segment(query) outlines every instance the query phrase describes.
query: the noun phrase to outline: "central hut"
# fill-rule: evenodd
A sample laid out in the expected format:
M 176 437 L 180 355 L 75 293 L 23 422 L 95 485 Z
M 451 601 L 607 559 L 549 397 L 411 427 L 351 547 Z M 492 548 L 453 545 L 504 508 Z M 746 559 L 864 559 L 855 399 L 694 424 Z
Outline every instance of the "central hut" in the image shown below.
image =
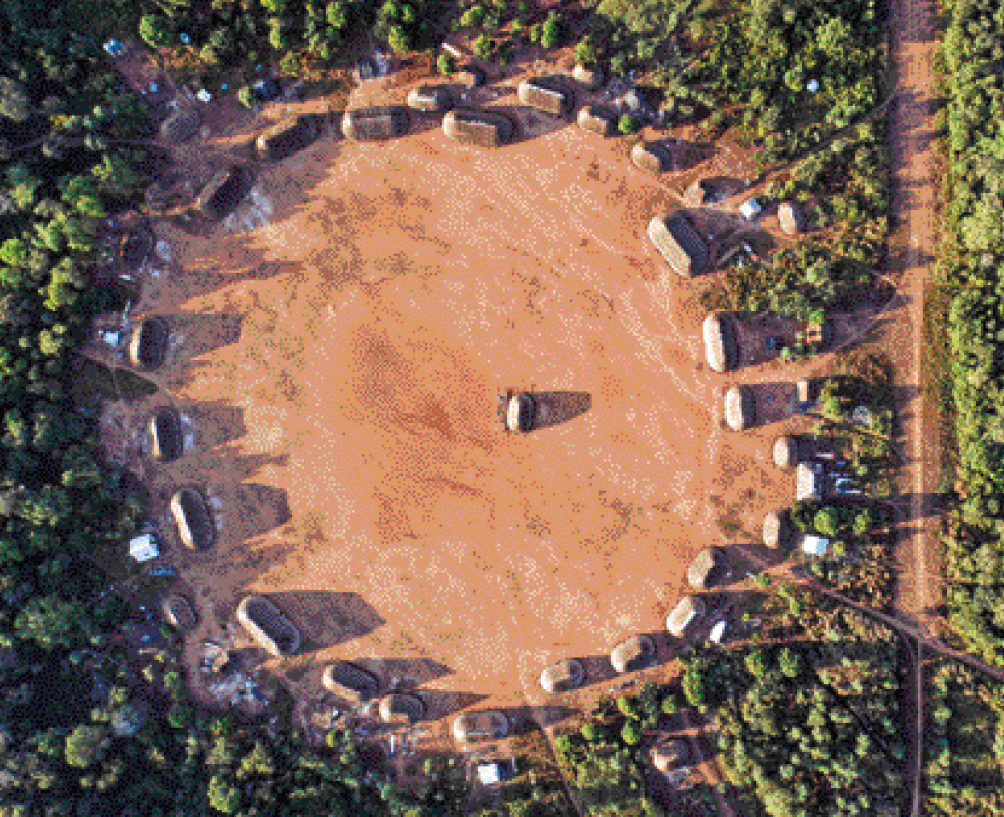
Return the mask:
M 499 112 L 485 109 L 456 109 L 447 113 L 442 122 L 443 133 L 450 139 L 459 143 L 489 148 L 497 147 L 510 141 L 515 136 L 515 125 L 509 117 Z
M 453 721 L 452 730 L 454 738 L 460 743 L 470 743 L 502 739 L 508 736 L 511 726 L 509 717 L 500 710 L 484 710 L 464 713 Z
M 518 99 L 523 104 L 557 117 L 565 117 L 569 115 L 574 105 L 574 93 L 564 85 L 561 78 L 556 76 L 529 78 L 520 83 L 517 90 Z
M 276 657 L 293 656 L 301 647 L 301 633 L 268 597 L 256 594 L 245 597 L 237 608 L 237 618 L 261 647 Z
M 710 267 L 710 257 L 707 245 L 685 214 L 676 213 L 672 215 L 653 217 L 648 226 L 648 235 L 653 244 L 673 270 L 685 278 L 704 273 Z
M 199 493 L 188 489 L 182 489 L 175 493 L 170 503 L 170 510 L 177 526 L 179 536 L 186 547 L 195 550 L 206 550 L 214 544 L 216 539 L 216 532 L 213 519 L 204 499 Z
M 129 347 L 129 360 L 135 366 L 144 370 L 152 370 L 161 366 L 166 358 L 170 336 L 167 322 L 162 317 L 151 317 L 143 320 L 132 334 Z
M 342 131 L 345 137 L 359 141 L 380 141 L 399 137 L 407 133 L 410 127 L 410 117 L 407 109 L 397 106 L 380 106 L 349 111 L 344 114 L 342 122 Z

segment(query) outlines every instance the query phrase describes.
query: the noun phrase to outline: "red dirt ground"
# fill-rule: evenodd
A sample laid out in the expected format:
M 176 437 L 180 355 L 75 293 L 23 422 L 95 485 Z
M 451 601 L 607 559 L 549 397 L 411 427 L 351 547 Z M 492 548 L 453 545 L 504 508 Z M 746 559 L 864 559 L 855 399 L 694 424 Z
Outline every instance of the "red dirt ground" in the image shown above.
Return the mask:
M 209 554 L 173 553 L 207 624 L 195 638 L 215 634 L 245 591 L 271 592 L 305 632 L 310 648 L 282 668 L 314 683 L 324 663 L 337 657 L 404 661 L 404 672 L 434 688 L 486 696 L 498 705 L 545 701 L 536 679 L 544 665 L 566 656 L 599 657 L 632 633 L 662 631 L 665 614 L 678 598 L 690 558 L 705 545 L 724 541 L 719 517 L 732 517 L 734 533 L 747 542 L 765 511 L 791 500 L 794 479 L 770 465 L 769 448 L 782 423 L 742 435 L 721 430 L 718 402 L 730 379 L 705 370 L 695 288 L 666 271 L 643 235 L 649 217 L 678 204 L 660 183 L 630 166 L 624 142 L 602 140 L 572 126 L 493 152 L 455 146 L 436 127 L 388 144 L 350 144 L 330 137 L 261 175 L 257 184 L 274 202 L 274 222 L 251 233 L 193 237 L 162 221 L 156 232 L 171 245 L 175 264 L 142 311 L 172 316 L 185 337 L 155 379 L 192 421 L 196 447 L 178 462 L 156 468 L 152 488 L 159 514 L 174 486 L 195 483 L 219 500 L 220 542 Z M 572 420 L 522 436 L 506 436 L 495 414 L 496 394 L 508 387 L 588 393 L 592 407 Z M 746 369 L 742 380 L 756 382 L 758 369 Z

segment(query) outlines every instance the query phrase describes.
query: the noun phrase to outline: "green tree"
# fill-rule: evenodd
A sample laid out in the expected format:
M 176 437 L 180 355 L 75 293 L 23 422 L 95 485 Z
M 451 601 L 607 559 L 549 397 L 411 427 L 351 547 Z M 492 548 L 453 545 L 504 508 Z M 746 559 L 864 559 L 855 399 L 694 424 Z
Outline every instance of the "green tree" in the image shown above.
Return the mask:
M 399 54 L 407 52 L 411 46 L 410 38 L 405 28 L 399 25 L 393 25 L 388 32 L 388 43 L 390 47 L 394 52 Z
M 841 527 L 840 520 L 840 515 L 838 509 L 832 506 L 826 506 L 819 510 L 814 516 L 813 523 L 815 529 L 825 536 L 836 536 L 839 532 Z
M 221 775 L 214 775 L 211 779 L 207 790 L 208 800 L 211 807 L 225 814 L 235 814 L 240 806 L 241 798 L 240 792 L 234 784 Z
M 139 26 L 139 33 L 141 37 L 147 44 L 156 49 L 168 46 L 171 41 L 171 30 L 168 22 L 163 16 L 156 14 L 147 14 L 141 18 Z
M 446 52 L 442 52 L 438 55 L 436 64 L 438 72 L 442 75 L 449 75 L 455 72 L 457 67 L 455 58 L 453 55 Z
M 643 734 L 640 724 L 632 720 L 628 720 L 623 726 L 620 735 L 624 743 L 630 746 L 635 745 L 641 741 Z
M 0 77 L 0 115 L 17 122 L 25 122 L 31 115 L 30 99 L 27 92 L 26 86 L 22 83 L 7 77 Z
M 550 49 L 555 48 L 560 44 L 562 32 L 560 18 L 556 13 L 552 11 L 545 20 L 541 29 L 540 36 L 540 44 L 543 48 Z
M 82 628 L 87 618 L 87 608 L 81 601 L 68 601 L 55 596 L 35 596 L 25 605 L 15 620 L 15 627 L 20 637 L 37 642 L 42 647 L 49 649 L 60 646 L 69 647 L 75 646 L 82 639 Z
M 107 750 L 108 742 L 108 732 L 106 727 L 98 726 L 79 725 L 66 737 L 65 752 L 66 761 L 70 766 L 83 769 L 91 766 L 101 760 Z
M 778 665 L 782 673 L 789 678 L 797 678 L 802 674 L 804 663 L 801 654 L 789 647 L 783 647 L 778 656 Z
M 618 119 L 618 131 L 623 135 L 629 135 L 635 133 L 637 130 L 637 124 L 633 117 L 629 114 L 625 113 Z

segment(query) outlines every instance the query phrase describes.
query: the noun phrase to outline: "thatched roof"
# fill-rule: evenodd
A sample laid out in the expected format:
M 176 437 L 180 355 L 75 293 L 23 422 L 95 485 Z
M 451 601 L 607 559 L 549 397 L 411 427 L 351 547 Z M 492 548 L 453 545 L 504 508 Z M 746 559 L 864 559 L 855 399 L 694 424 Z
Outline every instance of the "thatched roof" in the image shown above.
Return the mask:
M 649 635 L 635 635 L 616 645 L 611 652 L 610 659 L 613 668 L 619 673 L 633 672 L 649 666 L 656 656 L 655 642 Z
M 186 141 L 197 135 L 201 122 L 201 117 L 199 111 L 193 107 L 180 108 L 162 123 L 160 129 L 160 135 L 163 140 L 174 144 L 178 144 Z
M 669 633 L 677 637 L 681 637 L 692 622 L 705 614 L 706 610 L 705 602 L 698 596 L 684 596 L 677 604 L 667 617 L 666 622 L 666 628 Z
M 261 647 L 277 657 L 289 656 L 295 654 L 301 646 L 301 635 L 298 629 L 278 608 L 271 599 L 261 595 L 250 595 L 243 599 L 237 609 L 237 618 Z
M 506 713 L 499 710 L 481 710 L 483 711 L 467 712 L 462 714 L 453 721 L 452 730 L 455 739 L 459 742 L 470 743 L 504 738 L 510 733 L 510 720 Z
M 162 605 L 163 615 L 170 624 L 182 632 L 187 632 L 192 630 L 197 626 L 198 618 L 189 600 L 185 596 L 174 594 L 165 599 Z
M 585 679 L 585 668 L 580 660 L 573 658 L 560 661 L 544 669 L 541 674 L 539 680 L 541 687 L 548 693 L 558 693 L 568 691 L 581 686 Z
M 790 469 L 796 467 L 799 462 L 799 447 L 797 438 L 790 435 L 785 435 L 776 440 L 773 447 L 773 459 L 776 467 Z
M 410 117 L 407 108 L 395 106 L 380 106 L 371 108 L 348 111 L 343 115 L 342 130 L 345 137 L 363 141 L 384 140 L 402 136 L 410 129 Z
M 684 193 L 684 200 L 688 206 L 696 207 L 704 205 L 710 201 L 713 193 L 712 184 L 708 179 L 698 178 L 691 183 L 686 189 Z
M 617 116 L 612 110 L 592 105 L 580 109 L 577 118 L 578 126 L 586 131 L 606 137 L 611 136 L 615 131 Z
M 456 109 L 447 113 L 442 122 L 443 133 L 449 138 L 460 143 L 488 147 L 497 147 L 511 140 L 515 133 L 515 125 L 509 117 L 499 112 L 482 109 Z
M 805 217 L 801 207 L 797 203 L 785 202 L 778 207 L 778 217 L 781 228 L 784 233 L 791 235 L 795 235 L 802 232 L 805 228 Z
M 818 464 L 800 463 L 796 468 L 796 500 L 818 500 L 822 498 L 823 488 L 823 470 Z
M 574 93 L 564 86 L 560 78 L 556 77 L 538 77 L 525 80 L 518 85 L 517 95 L 520 102 L 554 116 L 567 116 L 574 105 Z
M 410 693 L 392 693 L 381 700 L 379 706 L 379 712 L 381 719 L 384 723 L 407 723 L 412 724 L 421 720 L 425 717 L 426 711 L 425 703 L 418 695 Z
M 353 663 L 346 661 L 339 661 L 326 666 L 322 678 L 322 683 L 325 689 L 354 704 L 364 702 L 375 698 L 379 692 L 379 679 L 371 672 Z
M 710 267 L 710 255 L 706 243 L 685 214 L 677 213 L 672 215 L 653 217 L 648 226 L 648 237 L 670 266 L 679 274 L 686 277 L 701 274 Z
M 152 370 L 158 368 L 164 361 L 167 353 L 170 336 L 170 332 L 166 320 L 160 317 L 151 317 L 143 320 L 132 332 L 129 348 L 129 359 L 134 366 L 146 370 Z
M 810 403 L 814 398 L 815 389 L 813 379 L 808 378 L 804 378 L 797 381 L 796 386 L 796 399 L 801 403 Z
M 679 739 L 661 739 L 653 748 L 652 757 L 653 765 L 661 772 L 665 774 L 690 757 L 690 751 L 686 741 Z
M 702 332 L 707 363 L 716 372 L 724 372 L 733 368 L 739 360 L 739 352 L 735 334 L 735 329 L 731 316 L 722 312 L 714 312 L 707 316 L 702 325 Z
M 468 64 L 461 67 L 457 74 L 457 80 L 463 85 L 470 88 L 478 87 L 484 84 L 486 80 L 486 73 L 476 65 Z
M 722 554 L 719 548 L 713 547 L 708 547 L 699 552 L 688 569 L 687 573 L 688 581 L 693 588 L 704 591 L 709 585 L 712 574 L 715 569 L 720 563 Z
M 407 99 L 407 105 L 411 108 L 422 111 L 431 112 L 444 112 L 450 110 L 454 104 L 452 95 L 446 86 L 438 86 L 428 85 L 413 88 L 409 93 Z
M 787 511 L 771 511 L 764 515 L 762 530 L 762 539 L 765 546 L 775 548 L 783 545 L 786 541 L 790 532 L 789 520 Z
M 204 499 L 200 494 L 188 489 L 182 489 L 175 493 L 170 503 L 170 510 L 177 526 L 180 538 L 187 547 L 197 550 L 206 550 L 215 543 L 216 535 L 214 520 Z
M 532 396 L 526 393 L 518 393 L 511 396 L 506 407 L 505 424 L 508 431 L 528 432 L 533 429 L 536 411 L 536 404 Z
M 204 215 L 215 220 L 222 220 L 237 206 L 246 191 L 245 176 L 243 169 L 235 165 L 217 172 L 202 190 L 197 200 L 197 206 Z
M 151 455 L 156 459 L 163 462 L 168 462 L 178 458 L 184 451 L 184 436 L 180 418 L 177 412 L 169 407 L 162 407 L 150 419 L 148 423 L 148 429 L 150 437 Z
M 672 158 L 670 152 L 663 144 L 656 142 L 638 142 L 631 150 L 631 161 L 636 167 L 651 173 L 660 173 L 668 171 L 672 165 Z
M 724 399 L 725 419 L 729 427 L 737 431 L 745 430 L 753 424 L 755 415 L 752 391 L 745 385 L 732 386 L 726 393 Z
M 595 91 L 603 85 L 605 78 L 605 72 L 601 66 L 589 67 L 578 64 L 574 68 L 572 74 L 573 79 L 582 85 L 588 90 Z
M 256 145 L 259 157 L 266 161 L 281 161 L 309 144 L 317 135 L 318 129 L 316 120 L 312 116 L 301 115 L 294 118 L 280 122 L 266 130 L 256 139 Z

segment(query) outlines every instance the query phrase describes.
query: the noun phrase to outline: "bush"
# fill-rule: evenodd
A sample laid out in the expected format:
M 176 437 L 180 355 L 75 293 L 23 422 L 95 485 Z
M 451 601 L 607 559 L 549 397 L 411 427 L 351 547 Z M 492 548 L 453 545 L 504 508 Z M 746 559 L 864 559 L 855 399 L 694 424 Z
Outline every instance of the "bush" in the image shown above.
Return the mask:
M 638 124 L 630 114 L 625 113 L 618 119 L 618 131 L 623 135 L 629 135 L 635 133 L 638 129 Z
M 455 57 L 451 54 L 443 52 L 438 55 L 436 63 L 439 74 L 444 75 L 448 75 L 454 73 L 457 67 Z
M 643 735 L 641 728 L 636 722 L 629 720 L 624 725 L 620 733 L 622 741 L 629 746 L 633 746 L 639 743 Z

